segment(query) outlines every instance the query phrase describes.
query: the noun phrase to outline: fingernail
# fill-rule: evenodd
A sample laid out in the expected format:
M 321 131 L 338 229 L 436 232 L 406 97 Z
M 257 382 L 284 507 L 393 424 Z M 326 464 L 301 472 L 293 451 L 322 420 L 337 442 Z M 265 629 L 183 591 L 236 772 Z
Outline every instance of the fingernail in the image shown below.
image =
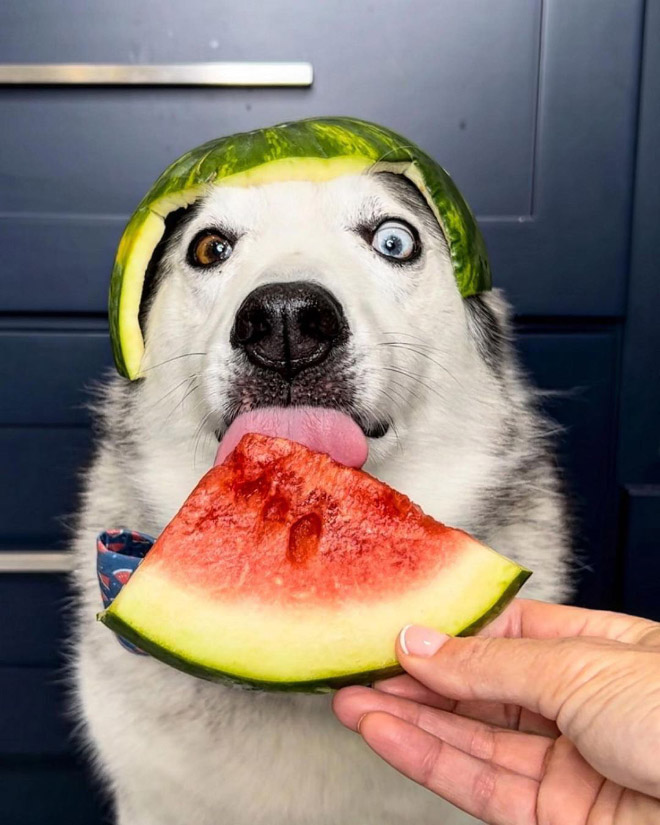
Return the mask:
M 365 713 L 360 716 L 360 717 L 357 722 L 356 728 L 358 733 L 362 733 L 361 732 L 360 728 L 363 721 L 367 714 Z
M 448 635 L 440 633 L 432 629 L 414 625 L 408 625 L 402 629 L 399 639 L 400 646 L 405 654 L 423 657 L 429 657 L 435 654 L 448 639 Z

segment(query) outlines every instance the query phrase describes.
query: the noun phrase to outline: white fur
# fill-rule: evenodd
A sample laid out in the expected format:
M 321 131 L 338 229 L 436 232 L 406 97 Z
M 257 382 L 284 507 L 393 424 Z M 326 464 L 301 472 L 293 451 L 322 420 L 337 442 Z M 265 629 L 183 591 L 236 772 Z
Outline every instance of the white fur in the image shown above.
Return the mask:
M 555 472 L 544 450 L 544 423 L 533 410 L 533 395 L 508 348 L 498 376 L 479 355 L 443 239 L 393 196 L 375 176 L 343 177 L 323 184 L 292 182 L 245 189 L 215 188 L 164 262 L 165 274 L 149 316 L 144 379 L 133 387 L 115 377 L 104 393 L 100 411 L 107 430 L 86 480 L 78 537 L 76 585 L 81 598 L 76 667 L 77 695 L 90 746 L 100 773 L 115 793 L 120 825 L 371 825 L 464 823 L 471 820 L 407 780 L 376 758 L 356 735 L 343 729 L 330 713 L 328 697 L 254 693 L 201 681 L 153 660 L 128 654 L 94 617 L 102 605 L 95 572 L 95 534 L 120 525 L 158 535 L 213 461 L 230 381 L 240 369 L 240 358 L 228 343 L 236 310 L 252 288 L 273 281 L 311 279 L 329 289 L 343 305 L 351 328 L 358 404 L 368 414 L 391 419 L 396 427 L 371 444 L 367 470 L 405 493 L 436 518 L 477 533 L 495 548 L 526 563 L 535 571 L 525 594 L 557 601 L 567 595 L 565 523 Z M 365 208 L 400 217 L 417 226 L 425 250 L 418 266 L 398 267 L 379 257 L 351 227 Z M 194 271 L 185 263 L 185 251 L 195 232 L 218 221 L 244 231 L 228 261 L 212 273 Z M 521 499 L 492 529 L 484 521 L 484 502 L 495 501 L 505 482 Z M 486 302 L 507 331 L 507 305 L 494 293 Z M 539 455 L 534 477 L 516 478 L 521 462 Z

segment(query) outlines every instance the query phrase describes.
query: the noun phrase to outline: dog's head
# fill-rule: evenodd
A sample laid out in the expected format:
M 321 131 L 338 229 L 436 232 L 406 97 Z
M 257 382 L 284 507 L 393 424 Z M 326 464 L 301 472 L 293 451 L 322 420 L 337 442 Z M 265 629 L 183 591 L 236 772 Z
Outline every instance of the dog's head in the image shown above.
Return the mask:
M 191 412 L 201 430 L 221 438 L 238 417 L 262 408 L 311 407 L 340 411 L 353 420 L 369 441 L 372 458 L 386 456 L 416 424 L 449 433 L 468 412 L 463 405 L 472 401 L 471 385 L 480 373 L 474 329 L 474 301 L 460 297 L 447 244 L 439 224 L 418 190 L 402 176 L 382 173 L 340 177 L 323 183 L 287 182 L 244 188 L 215 188 L 193 206 L 173 214 L 151 264 L 140 313 L 146 342 L 144 379 L 162 399 L 162 410 L 171 410 L 169 425 Z M 337 438 L 351 437 L 341 426 Z
M 470 295 L 473 286 L 488 289 L 489 277 L 478 232 L 469 211 L 444 172 L 437 166 L 439 201 L 400 171 L 376 163 L 309 181 L 278 175 L 235 185 L 196 185 L 194 201 L 167 212 L 163 234 L 150 255 L 132 336 L 144 342 L 132 413 L 148 435 L 153 477 L 165 467 L 188 471 L 185 487 L 218 456 L 222 459 L 244 431 L 253 430 L 295 438 L 358 467 L 368 454 L 368 468 L 428 506 L 432 496 L 468 501 L 476 478 L 490 472 L 490 443 L 499 433 L 506 408 L 501 370 L 504 315 L 500 299 L 492 293 Z M 431 476 L 425 469 L 441 465 L 444 473 Z M 205 154 L 193 170 L 203 169 Z M 123 240 L 118 260 L 128 247 Z

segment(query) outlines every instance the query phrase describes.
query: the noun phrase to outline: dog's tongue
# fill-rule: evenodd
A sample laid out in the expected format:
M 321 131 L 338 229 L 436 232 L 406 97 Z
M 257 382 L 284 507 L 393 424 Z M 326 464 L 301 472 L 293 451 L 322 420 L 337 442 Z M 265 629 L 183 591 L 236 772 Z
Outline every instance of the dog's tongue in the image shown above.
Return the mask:
M 252 433 L 285 438 L 299 443 L 315 451 L 328 454 L 336 461 L 350 467 L 361 468 L 367 458 L 368 448 L 366 437 L 358 425 L 348 416 L 336 410 L 311 407 L 290 407 L 286 408 L 265 408 L 242 414 L 233 421 L 220 442 L 215 461 L 215 465 L 222 463 L 246 433 Z

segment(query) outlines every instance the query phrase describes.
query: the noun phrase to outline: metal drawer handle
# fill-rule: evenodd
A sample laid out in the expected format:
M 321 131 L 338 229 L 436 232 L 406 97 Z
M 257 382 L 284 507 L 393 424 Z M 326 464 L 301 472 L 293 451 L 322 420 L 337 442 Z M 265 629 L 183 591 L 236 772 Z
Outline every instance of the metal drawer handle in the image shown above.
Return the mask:
M 74 569 L 74 557 L 72 553 L 65 551 L 57 552 L 27 551 L 14 551 L 0 552 L 0 574 L 13 573 L 46 574 L 67 573 Z
M 131 86 L 199 86 L 249 87 L 287 86 L 308 87 L 313 83 L 313 66 L 308 62 L 219 62 L 211 63 L 152 65 L 108 64 L 0 64 L 0 85 L 108 85 Z

